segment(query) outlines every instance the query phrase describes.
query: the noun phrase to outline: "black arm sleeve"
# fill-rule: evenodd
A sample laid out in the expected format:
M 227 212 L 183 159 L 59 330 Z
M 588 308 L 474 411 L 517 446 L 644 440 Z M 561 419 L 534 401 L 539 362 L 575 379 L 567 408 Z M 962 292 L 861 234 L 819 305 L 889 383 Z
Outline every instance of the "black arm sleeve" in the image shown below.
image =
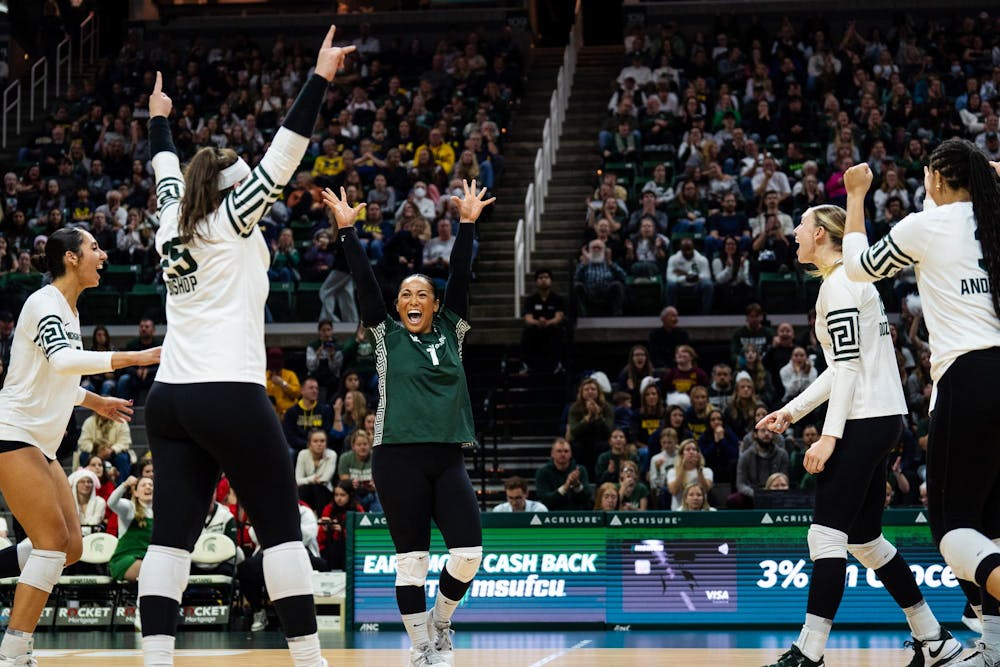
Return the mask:
M 150 155 L 154 156 L 160 152 L 168 151 L 176 154 L 177 151 L 172 139 L 171 131 L 168 119 L 163 116 L 157 116 L 150 119 L 148 126 L 148 132 L 150 148 Z
M 366 254 L 361 245 L 354 227 L 338 229 L 338 237 L 341 244 L 357 290 L 360 305 L 362 322 L 367 328 L 376 326 L 385 320 L 388 314 L 380 289 Z
M 301 90 L 284 119 L 283 126 L 301 136 L 310 137 L 314 128 L 320 107 L 323 102 L 329 83 L 325 78 L 317 74 L 313 74 Z
M 444 302 L 444 307 L 450 309 L 464 319 L 468 320 L 469 302 L 469 288 L 471 281 L 471 268 L 475 223 L 459 223 L 459 229 L 450 258 L 450 274 L 445 293 Z

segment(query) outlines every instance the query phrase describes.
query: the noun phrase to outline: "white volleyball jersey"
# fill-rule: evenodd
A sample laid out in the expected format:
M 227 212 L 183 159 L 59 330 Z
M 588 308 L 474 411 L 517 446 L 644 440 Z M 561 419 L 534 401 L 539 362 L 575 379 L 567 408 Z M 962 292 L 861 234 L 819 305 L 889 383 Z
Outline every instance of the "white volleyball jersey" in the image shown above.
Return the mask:
M 873 284 L 852 282 L 842 266 L 837 266 L 821 285 L 816 304 L 815 332 L 824 354 L 828 367 L 811 385 L 786 406 L 796 422 L 825 401 L 829 401 L 822 434 L 841 438 L 846 420 L 906 414 L 906 405 L 884 307 L 876 289 Z
M 867 237 L 861 233 L 848 234 L 843 241 L 845 270 L 852 280 L 871 282 L 894 275 L 905 266 L 914 265 L 931 351 L 931 376 L 934 382 L 933 408 L 938 382 L 953 362 L 966 352 L 1000 346 L 1000 322 L 993 306 L 990 281 L 984 263 L 971 202 L 961 202 L 935 207 L 928 196 L 923 212 L 910 214 L 896 225 L 885 238 L 868 248 Z
M 267 273 L 270 262 L 269 250 L 257 224 L 282 191 L 300 163 L 309 140 L 284 127 L 278 130 L 268 151 L 247 179 L 225 197 L 220 207 L 198 225 L 201 237 L 182 245 L 177 226 L 185 187 L 177 155 L 163 150 L 153 157 L 160 221 L 156 238 L 167 295 L 166 306 L 168 328 L 156 381 L 175 384 L 230 381 L 265 384 L 264 310 L 269 288 Z
M 86 393 L 80 386 L 81 375 L 110 372 L 112 352 L 83 351 L 78 317 L 59 290 L 50 284 L 28 296 L 18 319 L 11 349 L 10 367 L 0 395 L 0 440 L 25 442 L 41 449 L 49 459 L 53 459 L 65 432 L 74 407 L 83 401 Z

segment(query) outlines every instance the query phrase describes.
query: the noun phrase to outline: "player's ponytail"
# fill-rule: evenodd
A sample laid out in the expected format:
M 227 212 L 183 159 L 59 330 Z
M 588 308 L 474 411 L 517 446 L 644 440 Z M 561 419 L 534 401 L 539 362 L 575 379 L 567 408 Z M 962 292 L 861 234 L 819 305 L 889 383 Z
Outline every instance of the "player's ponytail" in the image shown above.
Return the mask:
M 989 276 L 992 298 L 995 311 L 1000 316 L 1000 181 L 995 170 L 991 167 L 985 155 L 970 141 L 956 138 L 945 141 L 935 149 L 930 158 L 930 170 L 939 172 L 951 189 L 967 189 L 970 194 L 977 226 L 977 234 L 982 250 L 984 267 Z
M 846 224 L 846 211 L 838 206 L 825 204 L 812 207 L 805 212 L 802 217 L 812 214 L 814 226 L 826 230 L 830 244 L 837 250 L 841 250 Z M 836 265 L 819 266 L 814 270 L 807 271 L 808 274 L 815 277 L 826 278 L 834 271 Z
M 218 176 L 221 171 L 236 162 L 237 156 L 232 149 L 202 148 L 194 156 L 185 168 L 185 190 L 178 222 L 178 233 L 181 243 L 190 243 L 195 237 L 200 236 L 197 225 L 220 206 L 222 199 L 218 186 Z

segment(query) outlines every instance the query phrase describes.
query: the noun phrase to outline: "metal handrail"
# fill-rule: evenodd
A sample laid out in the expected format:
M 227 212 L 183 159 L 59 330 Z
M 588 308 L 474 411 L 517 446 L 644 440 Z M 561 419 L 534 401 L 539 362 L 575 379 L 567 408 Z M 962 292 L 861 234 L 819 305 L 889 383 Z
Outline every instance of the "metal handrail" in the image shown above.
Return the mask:
M 48 80 L 47 75 L 48 71 L 47 60 L 44 56 L 32 66 L 30 72 L 30 110 L 29 117 L 32 122 L 35 120 L 35 113 L 36 107 L 35 103 L 37 86 L 41 83 L 42 89 L 42 110 L 48 106 L 47 98 Z M 37 75 L 37 71 L 40 66 L 42 67 L 42 72 L 40 76 Z
M 80 25 L 79 56 L 79 68 L 81 72 L 83 71 L 85 51 L 89 48 L 89 63 L 91 64 L 95 61 L 95 57 L 97 49 L 97 41 L 96 16 L 92 10 L 87 17 Z
M 55 96 L 60 97 L 62 90 L 61 84 L 62 82 L 61 75 L 64 62 L 66 73 L 66 86 L 68 87 L 72 74 L 71 67 L 71 58 L 72 52 L 70 39 L 67 35 L 57 46 L 56 50 L 55 73 Z M 60 55 L 65 48 L 65 55 Z
M 10 84 L 3 92 L 3 109 L 2 132 L 2 147 L 7 148 L 7 137 L 8 119 L 9 113 L 12 109 L 16 109 L 16 128 L 17 134 L 20 134 L 21 128 L 21 116 L 20 112 L 21 92 L 21 81 L 17 80 Z M 16 91 L 16 96 L 13 102 L 9 101 L 12 91 Z

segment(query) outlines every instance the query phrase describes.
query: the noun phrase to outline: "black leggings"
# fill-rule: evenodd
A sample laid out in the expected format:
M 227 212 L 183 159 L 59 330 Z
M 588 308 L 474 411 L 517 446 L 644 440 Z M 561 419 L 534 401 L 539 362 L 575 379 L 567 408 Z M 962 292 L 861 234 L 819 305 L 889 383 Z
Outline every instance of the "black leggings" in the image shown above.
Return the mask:
M 849 544 L 861 544 L 876 539 L 882 533 L 882 518 L 885 501 L 886 469 L 888 452 L 897 444 L 902 431 L 902 420 L 898 415 L 846 421 L 843 436 L 825 465 L 824 471 L 816 476 L 816 501 L 813 523 L 847 533 Z
M 996 425 L 997 397 L 991 381 L 1000 374 L 1000 347 L 966 353 L 957 359 L 937 384 L 937 397 L 932 416 L 927 453 L 927 474 L 928 506 L 931 531 L 937 544 L 948 531 L 961 528 L 972 528 L 992 539 L 1000 537 L 1000 452 L 1000 430 Z
M 396 552 L 429 551 L 432 519 L 436 523 L 448 548 L 473 547 L 482 545 L 482 534 L 478 502 L 466 469 L 461 444 L 383 444 L 373 449 L 372 474 Z
M 220 382 L 177 385 L 155 382 L 149 393 L 146 409 L 146 423 L 151 451 L 156 470 L 155 516 L 151 544 L 191 551 L 200 534 L 221 470 L 225 472 L 242 505 L 246 508 L 262 548 L 301 540 L 297 490 L 287 446 L 280 424 L 263 386 L 251 383 Z

